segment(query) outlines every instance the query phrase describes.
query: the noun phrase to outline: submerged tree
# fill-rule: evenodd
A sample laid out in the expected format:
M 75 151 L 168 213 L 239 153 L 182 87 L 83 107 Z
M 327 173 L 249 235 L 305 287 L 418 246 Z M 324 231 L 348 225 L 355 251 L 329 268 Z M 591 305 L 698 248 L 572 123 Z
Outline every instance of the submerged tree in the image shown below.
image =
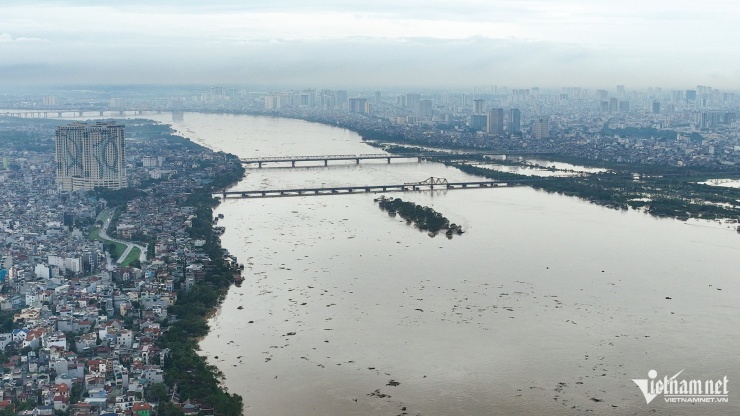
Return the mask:
M 427 230 L 435 234 L 442 229 L 451 229 L 449 220 L 440 213 L 429 207 L 423 206 L 397 198 L 387 198 L 383 196 L 377 200 L 380 208 L 391 213 L 395 213 L 399 215 L 409 223 L 413 222 L 416 227 L 422 230 Z M 463 232 L 455 225 L 455 230 L 459 234 Z

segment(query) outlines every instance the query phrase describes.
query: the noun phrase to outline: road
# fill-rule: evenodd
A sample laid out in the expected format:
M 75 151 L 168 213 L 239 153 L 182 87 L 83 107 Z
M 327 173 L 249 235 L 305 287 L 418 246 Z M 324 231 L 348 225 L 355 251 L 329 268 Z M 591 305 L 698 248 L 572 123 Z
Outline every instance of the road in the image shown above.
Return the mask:
M 118 243 L 126 245 L 127 247 L 123 254 L 118 258 L 117 263 L 120 264 L 124 261 L 130 252 L 134 247 L 138 247 L 140 250 L 139 262 L 145 262 L 146 260 L 147 247 L 143 246 L 130 242 L 118 239 L 111 237 L 106 233 L 110 225 L 111 218 L 113 214 L 113 210 L 110 210 L 105 218 L 103 222 L 103 226 L 100 228 L 99 236 L 104 239 L 112 241 Z M 100 215 L 96 220 L 101 220 Z

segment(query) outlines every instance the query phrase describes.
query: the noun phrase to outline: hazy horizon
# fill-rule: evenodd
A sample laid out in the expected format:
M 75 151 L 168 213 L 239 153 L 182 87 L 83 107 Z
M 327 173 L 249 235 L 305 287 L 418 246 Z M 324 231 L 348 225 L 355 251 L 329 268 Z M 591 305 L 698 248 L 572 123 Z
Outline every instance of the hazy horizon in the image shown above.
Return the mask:
M 469 88 L 488 85 L 505 85 L 513 88 L 577 86 L 587 88 L 606 88 L 623 83 L 629 90 L 653 87 L 684 89 L 699 85 L 732 90 L 740 90 L 740 58 L 734 41 L 740 37 L 733 18 L 740 14 L 740 4 L 727 1 L 714 2 L 712 8 L 697 9 L 695 2 L 678 1 L 641 2 L 630 0 L 617 3 L 600 0 L 534 1 L 404 1 L 346 2 L 330 0 L 307 3 L 290 0 L 274 1 L 267 4 L 247 4 L 234 0 L 205 5 L 195 1 L 130 1 L 122 5 L 88 1 L 33 1 L 0 7 L 0 85 L 122 85 L 137 84 L 204 85 L 218 84 L 296 88 L 323 86 L 339 88 Z

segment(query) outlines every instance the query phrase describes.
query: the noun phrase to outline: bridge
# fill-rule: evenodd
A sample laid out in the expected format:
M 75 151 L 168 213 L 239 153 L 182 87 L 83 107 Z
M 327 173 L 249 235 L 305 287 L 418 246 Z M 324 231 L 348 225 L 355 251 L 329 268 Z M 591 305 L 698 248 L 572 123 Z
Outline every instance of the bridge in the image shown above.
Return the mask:
M 450 182 L 443 178 L 431 177 L 423 181 L 401 184 L 379 185 L 348 186 L 305 188 L 234 191 L 224 191 L 217 195 L 225 198 L 257 198 L 276 197 L 329 195 L 363 193 L 418 191 L 425 189 L 443 189 L 447 190 L 456 189 L 472 189 L 487 188 L 510 187 L 540 179 L 530 179 L 511 181 L 493 181 L 489 180 L 483 181 Z
M 269 163 L 290 162 L 292 167 L 295 167 L 297 162 L 319 161 L 323 162 L 324 166 L 328 166 L 328 161 L 354 161 L 357 165 L 362 160 L 381 160 L 385 159 L 390 164 L 392 159 L 415 159 L 419 162 L 432 159 L 449 159 L 467 156 L 500 155 L 547 155 L 552 153 L 541 152 L 492 151 L 488 152 L 441 153 L 437 152 L 426 152 L 394 154 L 369 154 L 347 155 L 324 155 L 302 156 L 288 156 L 241 158 L 240 161 L 244 164 L 257 164 L 260 169 L 264 163 Z
M 161 113 L 162 110 L 125 109 L 124 109 L 119 110 L 6 110 L 0 112 L 0 116 L 24 118 L 63 118 L 86 117 L 114 117 L 131 116 L 155 113 Z

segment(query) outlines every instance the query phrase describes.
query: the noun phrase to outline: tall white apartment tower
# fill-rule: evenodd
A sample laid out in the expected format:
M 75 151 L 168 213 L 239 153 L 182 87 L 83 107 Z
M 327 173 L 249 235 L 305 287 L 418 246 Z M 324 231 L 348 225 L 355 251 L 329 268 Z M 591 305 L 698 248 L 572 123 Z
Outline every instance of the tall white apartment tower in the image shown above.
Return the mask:
M 127 179 L 125 165 L 124 132 L 124 126 L 112 122 L 98 122 L 91 125 L 79 122 L 57 127 L 56 136 L 57 183 L 61 189 L 68 191 L 87 190 L 92 190 L 98 187 L 114 189 L 119 189 L 127 187 Z

